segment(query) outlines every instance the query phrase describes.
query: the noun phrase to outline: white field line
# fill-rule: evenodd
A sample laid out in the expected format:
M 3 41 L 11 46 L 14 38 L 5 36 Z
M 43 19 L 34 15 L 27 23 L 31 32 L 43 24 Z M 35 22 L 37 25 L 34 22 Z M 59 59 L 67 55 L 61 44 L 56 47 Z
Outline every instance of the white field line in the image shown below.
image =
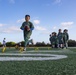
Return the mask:
M 25 51 L 28 52 L 67 52 L 69 50 L 56 50 L 58 51 L 54 50 L 34 50 L 30 51 Z
M 1 54 L 0 52 L 0 55 L 8 55 L 9 57 L 0 57 L 0 61 L 35 61 L 40 60 L 38 61 L 49 60 L 56 60 L 66 58 L 68 57 L 65 55 L 61 55 L 49 54 L 15 54 L 11 53 L 13 54 L 7 54 L 5 53 Z M 15 57 L 15 55 L 19 55 L 24 57 Z M 14 57 L 10 57 L 12 55 L 14 55 Z M 41 56 L 45 56 L 46 57 L 41 57 Z M 39 57 L 36 57 L 37 55 Z M 28 55 L 29 57 L 27 57 Z M 33 57 L 34 55 L 35 57 Z M 25 58 L 25 56 L 26 56 L 26 57 Z M 31 56 L 32 57 L 30 57 L 30 56 Z

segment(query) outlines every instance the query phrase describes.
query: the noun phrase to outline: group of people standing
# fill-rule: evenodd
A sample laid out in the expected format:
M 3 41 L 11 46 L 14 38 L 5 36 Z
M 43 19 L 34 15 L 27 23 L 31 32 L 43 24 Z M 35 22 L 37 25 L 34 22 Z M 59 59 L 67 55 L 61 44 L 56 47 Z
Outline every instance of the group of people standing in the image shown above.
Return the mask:
M 68 31 L 67 29 L 64 29 L 63 33 L 61 28 L 60 30 L 59 28 L 58 33 L 58 35 L 56 32 L 52 32 L 52 34 L 50 34 L 50 40 L 49 38 L 52 48 L 63 48 L 61 49 L 66 48 L 67 50 L 68 46 L 68 42 L 69 38 Z

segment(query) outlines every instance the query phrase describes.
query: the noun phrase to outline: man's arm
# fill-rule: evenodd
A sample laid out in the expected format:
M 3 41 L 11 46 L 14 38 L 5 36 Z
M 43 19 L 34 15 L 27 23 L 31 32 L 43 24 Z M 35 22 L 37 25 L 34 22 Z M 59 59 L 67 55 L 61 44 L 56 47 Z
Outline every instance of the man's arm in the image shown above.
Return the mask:
M 30 22 L 30 29 L 31 31 L 34 30 L 34 26 L 33 23 Z
M 24 22 L 20 28 L 22 30 L 24 30 Z
M 67 40 L 69 40 L 69 34 L 67 32 Z

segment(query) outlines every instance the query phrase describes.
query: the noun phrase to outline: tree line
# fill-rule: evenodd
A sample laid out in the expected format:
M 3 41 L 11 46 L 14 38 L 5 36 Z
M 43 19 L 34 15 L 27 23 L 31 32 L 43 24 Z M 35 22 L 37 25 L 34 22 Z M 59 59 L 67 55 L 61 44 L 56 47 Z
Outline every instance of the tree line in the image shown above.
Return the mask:
M 32 45 L 30 44 L 27 46 L 32 47 L 48 47 L 52 45 L 49 43 L 45 43 L 44 41 L 42 42 L 36 42 L 36 44 Z M 19 42 L 19 43 L 17 43 L 10 41 L 12 42 L 7 42 L 6 45 L 8 47 L 15 47 L 16 45 L 20 45 L 18 44 L 21 43 L 22 48 L 24 45 L 24 41 Z M 71 47 L 76 47 L 76 41 L 75 40 L 71 40 L 71 38 L 68 42 L 68 46 Z M 0 43 L 0 47 L 2 47 L 3 46 L 1 42 Z

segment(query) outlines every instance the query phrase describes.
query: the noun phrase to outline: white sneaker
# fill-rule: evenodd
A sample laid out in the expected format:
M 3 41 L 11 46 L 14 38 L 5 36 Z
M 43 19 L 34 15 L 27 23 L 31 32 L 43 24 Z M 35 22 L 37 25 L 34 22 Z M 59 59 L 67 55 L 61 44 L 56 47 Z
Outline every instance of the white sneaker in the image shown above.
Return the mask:
M 66 50 L 66 48 L 63 49 Z

